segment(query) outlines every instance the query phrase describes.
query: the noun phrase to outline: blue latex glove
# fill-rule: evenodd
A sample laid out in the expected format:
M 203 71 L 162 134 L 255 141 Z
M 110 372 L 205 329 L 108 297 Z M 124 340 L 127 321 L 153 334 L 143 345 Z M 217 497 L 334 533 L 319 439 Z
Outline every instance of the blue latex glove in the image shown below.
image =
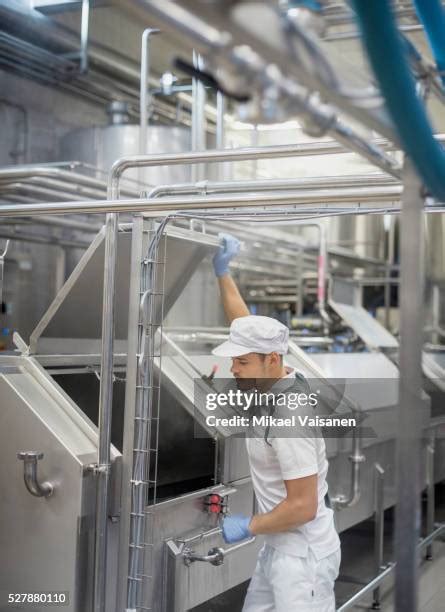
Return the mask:
M 221 233 L 217 236 L 222 240 L 222 244 L 213 257 L 213 264 L 216 276 L 221 277 L 229 272 L 229 262 L 240 252 L 240 240 L 229 234 Z
M 253 536 L 248 527 L 252 517 L 247 517 L 241 514 L 236 514 L 234 515 L 230 515 L 225 517 L 222 524 L 222 534 L 226 543 L 233 543 Z

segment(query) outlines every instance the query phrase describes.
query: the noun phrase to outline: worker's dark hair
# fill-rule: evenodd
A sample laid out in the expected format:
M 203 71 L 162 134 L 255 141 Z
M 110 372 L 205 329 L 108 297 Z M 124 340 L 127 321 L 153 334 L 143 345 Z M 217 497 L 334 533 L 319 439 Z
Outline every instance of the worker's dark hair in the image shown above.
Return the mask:
M 267 354 L 261 353 L 256 353 L 261 359 L 264 362 L 266 355 Z M 283 363 L 283 355 L 281 354 L 279 354 L 280 360 L 280 365 L 284 364 Z

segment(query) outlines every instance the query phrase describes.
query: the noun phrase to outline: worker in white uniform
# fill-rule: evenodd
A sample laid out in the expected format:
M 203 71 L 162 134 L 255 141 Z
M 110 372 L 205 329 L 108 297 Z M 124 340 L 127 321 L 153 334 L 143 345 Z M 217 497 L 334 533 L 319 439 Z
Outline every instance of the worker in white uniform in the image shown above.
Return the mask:
M 251 516 L 228 515 L 223 519 L 222 530 L 225 542 L 232 543 L 263 533 L 266 541 L 260 551 L 256 567 L 248 589 L 242 612 L 335 612 L 334 584 L 339 572 L 341 554 L 339 537 L 335 528 L 332 509 L 326 506 L 328 465 L 323 436 L 251 437 L 246 435 L 246 443 L 252 481 L 260 513 Z M 225 313 L 231 323 L 229 340 L 214 349 L 213 354 L 232 358 L 231 372 L 242 385 L 242 379 L 254 379 L 260 386 L 262 381 L 279 381 L 293 386 L 297 372 L 283 363 L 283 355 L 287 353 L 288 329 L 278 321 L 269 317 L 251 315 L 229 271 L 229 262 L 239 252 L 240 242 L 230 234 L 221 234 L 223 243 L 213 260 Z

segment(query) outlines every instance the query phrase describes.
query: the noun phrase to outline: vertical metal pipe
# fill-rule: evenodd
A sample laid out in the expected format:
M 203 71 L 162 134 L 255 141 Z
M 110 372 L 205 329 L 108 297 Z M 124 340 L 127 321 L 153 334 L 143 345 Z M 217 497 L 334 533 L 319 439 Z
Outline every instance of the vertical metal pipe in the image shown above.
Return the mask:
M 432 288 L 432 332 L 431 341 L 436 344 L 440 344 L 440 335 L 438 332 L 440 328 L 441 319 L 440 300 L 440 288 L 436 283 Z
M 81 39 L 80 62 L 80 70 L 81 74 L 85 74 L 88 70 L 88 53 L 89 31 L 90 2 L 90 0 L 82 0 L 81 25 Z
M 204 151 L 206 147 L 205 103 L 206 99 L 206 92 L 203 83 L 196 78 L 192 79 L 192 120 L 191 147 L 192 151 Z M 191 177 L 193 182 L 199 181 L 205 178 L 202 165 L 193 165 L 191 169 Z M 202 69 L 202 57 L 195 51 L 193 51 L 193 64 L 195 68 Z
M 225 99 L 223 93 L 217 90 L 216 105 L 216 149 L 225 149 Z
M 143 31 L 142 37 L 141 48 L 140 86 L 140 120 L 139 143 L 139 154 L 144 155 L 146 152 L 147 143 L 148 113 L 148 106 L 150 98 L 148 89 L 149 85 L 150 64 L 149 63 L 149 40 L 152 35 L 158 33 L 160 30 L 153 28 L 148 28 Z M 139 172 L 139 181 L 142 182 L 143 170 L 142 167 Z
M 427 454 L 427 536 L 431 534 L 434 530 L 435 508 L 435 492 L 434 469 L 435 447 L 435 431 L 433 428 L 430 432 L 430 436 L 426 450 Z M 426 550 L 426 560 L 432 560 L 433 556 L 433 548 L 431 543 Z
M 396 219 L 392 215 L 388 218 L 390 223 L 389 228 L 387 242 L 387 266 L 386 275 L 388 279 L 391 277 L 392 271 L 392 265 L 394 264 L 395 256 L 395 237 Z M 385 326 L 389 331 L 390 327 L 391 297 L 392 286 L 388 281 L 384 288 L 385 321 Z
M 304 285 L 303 281 L 304 265 L 304 252 L 303 247 L 299 246 L 297 250 L 297 289 L 296 312 L 296 317 L 303 317 L 303 311 L 304 301 L 303 297 Z
M 384 531 L 384 483 L 385 471 L 377 462 L 374 467 L 375 467 L 375 513 L 374 536 L 374 550 L 375 572 L 376 576 L 382 571 L 383 561 Z M 373 600 L 372 609 L 380 609 L 380 585 L 373 592 Z
M 131 482 L 133 467 L 134 433 L 137 374 L 137 360 L 139 333 L 139 313 L 141 282 L 141 270 L 143 255 L 143 220 L 142 215 L 135 215 L 133 221 L 131 251 L 130 286 L 128 301 L 129 305 L 128 322 L 127 363 L 125 394 L 124 429 L 123 436 L 121 494 L 121 503 L 119 539 L 118 581 L 117 592 L 118 612 L 126 609 L 127 599 L 130 531 L 131 493 Z
M 420 534 L 420 498 L 421 428 L 421 359 L 422 349 L 424 269 L 423 207 L 424 203 L 421 191 L 421 185 L 410 161 L 406 160 L 404 170 L 404 187 L 401 220 L 401 250 L 400 323 L 401 336 L 399 365 L 400 369 L 399 398 L 397 414 L 398 429 L 396 451 L 397 495 L 395 532 L 396 573 L 395 590 L 395 609 L 407 612 L 416 612 L 418 603 L 418 557 L 417 544 Z
M 105 612 L 106 578 L 107 534 L 110 462 L 111 428 L 113 388 L 114 315 L 114 308 L 116 261 L 118 226 L 118 215 L 114 213 L 108 213 L 106 219 L 105 249 L 104 262 L 103 307 L 102 320 L 102 344 L 98 427 L 99 431 L 97 467 L 96 469 L 97 483 L 94 579 L 94 612 Z
M 216 149 L 225 149 L 225 99 L 223 93 L 217 90 L 216 105 Z M 225 180 L 225 172 L 226 166 L 224 163 L 220 163 L 218 171 L 218 176 L 219 180 Z

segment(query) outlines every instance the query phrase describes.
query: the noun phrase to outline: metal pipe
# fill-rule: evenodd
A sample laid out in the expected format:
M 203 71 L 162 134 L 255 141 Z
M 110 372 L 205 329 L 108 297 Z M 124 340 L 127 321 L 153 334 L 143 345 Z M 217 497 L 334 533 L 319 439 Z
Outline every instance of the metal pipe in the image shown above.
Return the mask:
M 277 145 L 279 146 L 259 147 L 253 147 L 247 148 L 200 151 L 189 153 L 185 153 L 157 154 L 148 156 L 130 156 L 119 159 L 113 164 L 110 175 L 119 195 L 119 187 L 120 179 L 124 171 L 130 168 L 151 167 L 162 165 L 171 165 L 192 164 L 201 162 L 240 161 L 255 159 L 273 159 L 291 157 L 298 155 L 299 145 Z M 389 174 L 393 174 L 392 160 L 390 165 L 387 166 L 386 170 Z
M 353 450 L 352 454 L 349 458 L 351 462 L 351 477 L 350 492 L 347 498 L 341 494 L 331 498 L 331 502 L 333 506 L 339 509 L 355 505 L 360 500 L 360 465 L 365 459 L 361 452 L 361 440 L 360 435 L 356 431 L 357 428 L 353 428 Z M 294 337 L 288 342 L 289 353 L 304 363 L 313 376 L 320 378 L 335 395 L 338 396 L 338 391 L 335 386 L 330 380 L 325 378 L 323 371 L 309 360 L 304 351 L 297 346 Z M 355 414 L 361 414 L 354 402 L 350 400 L 346 395 L 341 400 Z
M 147 141 L 148 113 L 148 104 L 150 100 L 148 88 L 149 86 L 149 73 L 150 69 L 149 56 L 149 41 L 151 36 L 159 32 L 159 30 L 154 28 L 148 28 L 143 31 L 142 37 L 141 48 L 140 88 L 140 121 L 139 144 L 139 152 L 142 156 L 146 153 Z M 142 177 L 140 174 L 139 178 L 142 183 Z
M 316 189 L 323 188 L 330 189 L 334 188 L 382 186 L 399 184 L 396 179 L 386 174 L 368 174 L 336 177 L 304 177 L 296 179 L 280 179 L 228 181 L 202 181 L 194 183 L 180 183 L 165 185 L 159 185 L 153 188 L 147 195 L 152 198 L 162 195 L 196 194 L 207 195 L 213 193 L 222 193 L 260 191 L 271 191 L 297 189 Z
M 44 177 L 53 178 L 98 189 L 100 191 L 106 193 L 107 186 L 105 182 L 95 178 L 90 177 L 54 166 L 31 164 L 0 168 L 0 181 L 4 182 L 8 180 L 17 180 L 23 178 L 28 178 L 32 179 L 39 176 Z
M 374 488 L 375 494 L 374 534 L 374 559 L 376 576 L 383 569 L 384 537 L 384 487 L 385 471 L 379 463 L 374 463 L 375 484 Z M 377 587 L 373 592 L 373 609 L 380 609 L 380 587 Z
M 37 467 L 38 461 L 42 459 L 45 455 L 41 452 L 27 451 L 18 452 L 16 457 L 24 462 L 24 479 L 25 485 L 30 494 L 36 497 L 48 497 L 52 495 L 54 488 L 50 482 L 46 482 L 40 483 L 37 474 Z
M 202 343 L 206 342 L 211 343 L 217 343 L 226 340 L 228 337 L 228 333 L 224 334 L 224 333 L 198 332 L 192 332 L 188 333 L 184 332 L 169 332 L 169 338 L 179 342 L 198 342 Z M 333 344 L 333 340 L 331 338 L 311 336 L 292 336 L 292 339 L 295 344 L 299 346 L 324 346 Z M 197 371 L 198 375 L 202 376 L 201 372 Z
M 75 76 L 70 81 L 62 80 L 57 85 L 84 97 L 94 97 L 95 103 L 101 103 L 122 97 L 122 92 L 128 97 L 132 96 L 137 104 L 140 81 L 140 71 L 138 65 L 117 51 L 99 43 L 90 41 L 88 52 L 89 66 L 88 80 Z M 21 42 L 32 41 L 42 51 L 48 48 L 47 57 L 53 61 L 64 62 L 59 56 L 79 52 L 78 34 L 69 28 L 51 19 L 45 17 L 24 3 L 0 0 L 0 23 L 5 31 L 20 37 Z M 156 112 L 162 116 L 175 119 L 175 107 L 156 98 Z M 191 96 L 181 93 L 177 96 L 184 107 L 191 109 Z M 100 100 L 92 94 L 100 81 L 105 83 L 106 90 L 102 91 Z M 215 111 L 210 105 L 206 105 L 206 113 L 210 121 L 215 121 Z M 157 81 L 152 77 L 151 82 L 153 86 L 157 86 Z M 37 78 L 41 78 L 41 70 L 33 76 Z M 48 61 L 42 65 L 48 65 Z
M 90 3 L 90 0 L 82 0 L 81 21 L 81 34 L 80 57 L 80 73 L 83 74 L 87 73 L 88 69 L 88 54 L 89 32 Z
M 429 433 L 429 438 L 426 450 L 427 456 L 426 465 L 427 463 L 427 533 L 429 534 L 434 531 L 435 505 L 435 487 L 434 472 L 435 446 L 436 430 L 432 428 Z M 432 560 L 433 556 L 432 546 L 431 545 L 427 547 L 426 554 L 426 560 Z
M 387 568 L 372 580 L 344 604 L 337 609 L 337 612 L 344 612 L 356 606 L 357 603 L 372 591 L 378 587 L 388 576 L 392 574 L 395 568 L 397 572 L 397 563 L 390 563 Z M 424 548 L 429 546 L 433 541 L 441 536 L 445 531 L 445 524 L 440 524 L 436 527 L 435 531 L 421 541 L 416 548 L 416 559 L 417 557 L 417 553 L 423 550 Z
M 331 319 L 326 310 L 326 275 L 328 268 L 328 258 L 326 228 L 322 223 L 312 222 L 297 224 L 304 227 L 315 227 L 319 233 L 319 252 L 317 264 L 317 274 L 318 278 L 317 289 L 317 295 L 318 307 L 323 323 L 323 329 L 326 336 L 329 332 L 329 327 L 331 323 Z
M 225 149 L 225 100 L 224 96 L 221 91 L 217 90 L 216 101 L 216 110 L 217 114 L 216 125 L 216 149 Z
M 0 199 L 7 200 L 12 196 L 17 195 L 19 198 L 29 196 L 34 203 L 37 200 L 44 200 L 56 201 L 59 199 L 83 199 L 87 198 L 96 199 L 104 197 L 104 193 L 96 193 L 82 189 L 80 194 L 73 189 L 63 190 L 59 188 L 46 188 L 38 185 L 31 180 L 27 183 L 8 183 L 5 188 L 0 187 Z
M 113 366 L 115 303 L 114 304 L 117 249 L 118 223 L 118 215 L 110 212 L 106 217 L 105 240 L 102 332 L 101 366 L 98 427 L 99 431 L 97 466 L 96 470 L 97 486 L 96 509 L 95 553 L 94 566 L 94 599 L 93 606 L 94 612 L 105 612 L 107 552 L 107 533 L 110 463 L 112 402 L 113 392 Z M 110 188 L 110 197 L 116 196 Z
M 326 191 L 312 191 L 280 194 L 244 194 L 233 196 L 228 195 L 190 198 L 182 197 L 176 197 L 166 198 L 161 201 L 152 199 L 118 199 L 87 201 L 55 202 L 30 204 L 6 205 L 0 206 L 0 217 L 21 217 L 38 216 L 49 213 L 54 214 L 111 212 L 134 212 L 139 211 L 156 216 L 163 216 L 159 213 L 171 213 L 190 210 L 248 208 L 258 209 L 266 205 L 271 207 L 286 206 L 309 206 L 320 205 L 319 209 L 311 209 L 312 213 L 328 212 L 332 215 L 336 215 L 335 209 L 329 208 L 328 204 L 352 205 L 351 208 L 357 207 L 357 203 L 369 202 L 375 203 L 392 203 L 399 200 L 403 189 L 399 186 L 389 186 L 385 188 Z M 374 211 L 379 213 L 379 208 L 375 206 Z M 398 208 L 393 206 L 394 211 L 398 213 Z M 384 213 L 388 210 L 386 206 Z
M 424 248 L 422 234 L 418 229 L 423 227 L 423 200 L 420 182 L 409 160 L 405 164 L 404 188 L 401 224 L 401 244 L 400 341 L 399 364 L 400 373 L 399 390 L 399 399 L 397 411 L 396 470 L 397 496 L 395 527 L 395 552 L 397 564 L 396 574 L 395 601 L 396 609 L 406 612 L 415 612 L 417 608 L 418 584 L 418 567 L 416 549 L 419 536 L 420 514 L 419 498 L 421 477 L 420 470 L 422 423 L 422 408 L 421 389 L 422 385 L 423 297 L 424 275 L 423 264 Z
M 259 43 L 258 39 L 245 29 L 240 30 L 229 18 L 231 37 L 220 31 L 176 4 L 164 0 L 162 6 L 157 3 L 149 3 L 150 13 L 164 24 L 168 30 L 172 30 L 195 48 L 197 53 L 213 56 L 220 65 L 232 70 L 235 65 L 240 72 L 241 68 L 253 83 L 261 92 L 268 83 L 272 87 L 294 107 L 299 114 L 305 117 L 323 133 L 330 133 L 344 143 L 350 148 L 391 174 L 400 176 L 400 168 L 399 164 L 347 127 L 342 124 L 331 110 L 319 104 L 313 96 L 308 95 L 308 91 L 320 91 L 323 96 L 342 107 L 346 106 L 348 111 L 370 127 L 395 140 L 395 134 L 385 117 L 374 115 L 352 103 L 345 97 L 332 91 L 324 82 L 312 73 L 306 72 L 294 62 L 290 62 L 287 55 L 282 49 L 262 44 L 257 53 L 242 53 L 248 44 L 255 52 Z M 303 87 L 283 78 L 281 74 L 290 74 Z M 234 34 L 243 35 L 243 39 L 237 47 Z M 274 71 L 267 69 L 271 63 L 283 69 Z M 217 15 L 223 18 L 219 25 L 225 27 L 225 16 Z
M 192 120 L 191 147 L 192 151 L 206 151 L 206 137 L 205 110 L 206 92 L 204 84 L 198 78 L 192 78 L 192 95 L 193 99 L 192 110 Z M 191 169 L 193 181 L 200 180 L 204 177 L 204 172 L 202 166 L 193 165 Z M 202 57 L 193 50 L 193 66 L 200 71 L 203 67 Z
M 350 490 L 348 498 L 341 494 L 331 498 L 332 506 L 338 509 L 351 507 L 358 503 L 361 496 L 360 483 L 360 464 L 365 461 L 365 457 L 361 451 L 361 439 L 354 426 L 353 431 L 353 451 L 349 458 L 351 462 L 351 473 Z
M 240 23 L 232 9 L 216 10 L 212 7 L 200 5 L 195 14 L 190 12 L 190 4 L 165 0 L 161 3 L 149 3 L 147 7 L 155 23 L 166 30 L 175 34 L 176 38 L 186 45 L 197 49 L 203 56 L 211 58 L 213 64 L 233 73 L 234 67 L 237 72 L 250 78 L 250 87 L 262 93 L 268 83 L 277 87 L 277 92 L 286 98 L 289 103 L 300 112 L 307 110 L 313 105 L 307 92 L 319 92 L 322 98 L 374 130 L 395 141 L 397 136 L 382 106 L 375 109 L 365 109 L 326 82 L 317 71 L 309 70 L 299 62 L 289 58 L 289 52 L 285 42 L 278 37 L 273 37 L 273 42 L 261 36 L 254 23 Z M 274 67 L 273 74 L 269 69 L 270 65 Z M 280 24 L 274 23 L 274 27 Z

